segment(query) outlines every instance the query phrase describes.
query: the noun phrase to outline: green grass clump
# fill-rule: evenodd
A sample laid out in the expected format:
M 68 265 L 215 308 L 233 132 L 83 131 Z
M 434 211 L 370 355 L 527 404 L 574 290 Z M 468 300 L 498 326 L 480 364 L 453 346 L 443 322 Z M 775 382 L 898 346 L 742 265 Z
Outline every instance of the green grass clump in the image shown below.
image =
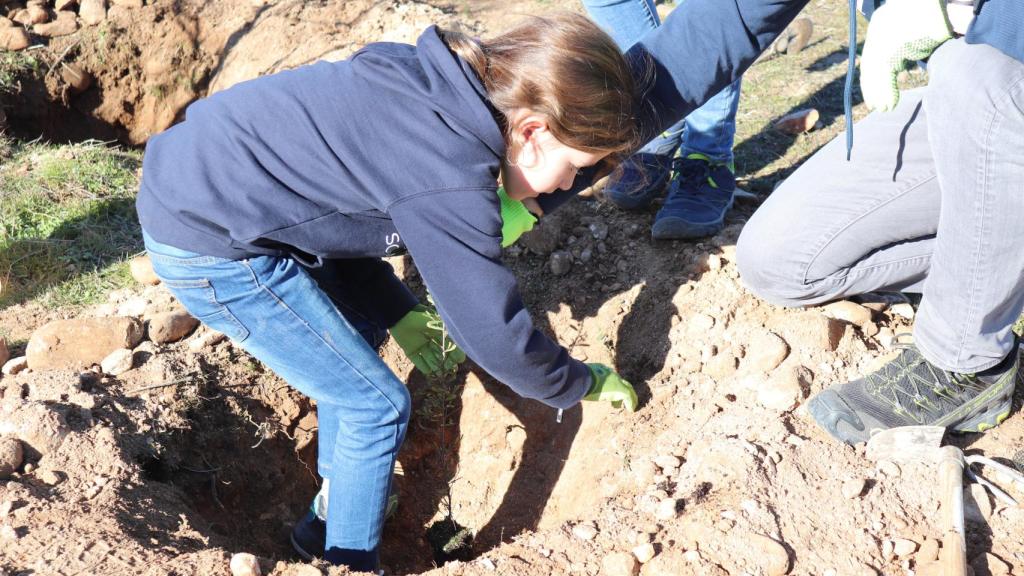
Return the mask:
M 0 161 L 0 288 L 0 307 L 35 298 L 48 307 L 89 304 L 102 300 L 108 291 L 131 284 L 126 258 L 142 249 L 140 231 L 133 207 L 142 153 L 111 147 L 95 142 L 66 145 L 33 144 L 13 145 L 10 159 Z
M 31 73 L 37 73 L 40 68 L 40 61 L 28 53 L 22 52 L 0 51 L 0 95 L 17 92 L 18 88 L 19 79 L 25 75 Z

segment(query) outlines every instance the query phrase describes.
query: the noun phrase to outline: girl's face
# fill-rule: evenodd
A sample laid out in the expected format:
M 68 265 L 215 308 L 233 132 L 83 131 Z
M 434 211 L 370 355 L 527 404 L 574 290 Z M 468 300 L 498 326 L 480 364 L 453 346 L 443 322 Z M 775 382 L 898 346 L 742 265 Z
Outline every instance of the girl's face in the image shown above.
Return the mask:
M 577 173 L 580 169 L 591 166 L 601 161 L 608 154 L 581 151 L 564 145 L 553 137 L 542 117 L 536 116 L 527 116 L 517 124 L 516 130 L 522 145 L 512 163 L 504 162 L 502 166 L 502 182 L 508 197 L 517 200 L 522 200 L 553 192 L 559 189 L 567 190 L 572 186 Z

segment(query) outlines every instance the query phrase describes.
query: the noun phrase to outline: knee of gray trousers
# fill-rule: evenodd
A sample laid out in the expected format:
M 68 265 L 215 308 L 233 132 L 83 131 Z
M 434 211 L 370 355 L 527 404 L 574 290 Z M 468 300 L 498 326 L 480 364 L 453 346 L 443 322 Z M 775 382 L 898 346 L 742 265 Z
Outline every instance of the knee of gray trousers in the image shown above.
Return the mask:
M 756 296 L 774 305 L 785 307 L 800 307 L 820 301 L 820 295 L 814 287 L 804 282 L 804 271 L 808 268 L 793 261 L 794 251 L 788 242 L 789 238 L 780 227 L 755 213 L 744 227 L 737 242 L 736 263 L 742 284 Z

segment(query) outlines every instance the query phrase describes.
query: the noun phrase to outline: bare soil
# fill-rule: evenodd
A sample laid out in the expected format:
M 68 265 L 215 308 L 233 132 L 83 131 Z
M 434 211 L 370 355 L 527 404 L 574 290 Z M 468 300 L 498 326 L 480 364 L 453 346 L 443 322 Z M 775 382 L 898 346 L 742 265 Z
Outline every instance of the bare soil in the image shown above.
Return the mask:
M 648 232 L 654 209 L 627 214 L 596 198 L 575 202 L 545 220 L 540 231 L 505 254 L 537 323 L 581 360 L 609 363 L 636 385 L 642 408 L 632 416 L 595 402 L 565 412 L 558 423 L 554 409 L 520 398 L 468 362 L 450 383 L 425 382 L 390 342 L 382 355 L 414 392 L 415 409 L 398 476 L 399 510 L 386 526 L 382 554 L 387 574 L 463 575 L 626 574 L 611 566 L 615 556 L 650 542 L 656 555 L 641 568 L 644 575 L 765 574 L 850 575 L 920 573 L 926 541 L 942 537 L 937 471 L 923 464 L 870 463 L 859 449 L 837 444 L 815 426 L 801 408 L 767 408 L 759 393 L 798 373 L 800 402 L 825 387 L 860 376 L 891 351 L 889 336 L 910 330 L 912 321 L 880 305 L 872 320 L 881 332 L 826 321 L 819 309 L 781 309 L 760 301 L 743 288 L 734 264 L 735 240 L 758 201 L 742 200 L 721 234 L 698 243 L 652 243 Z M 24 372 L 0 379 L 0 421 L 54 422 L 45 451 L 30 450 L 26 464 L 0 488 L 0 574 L 226 574 L 231 553 L 256 553 L 266 574 L 314 574 L 289 550 L 288 533 L 318 488 L 315 467 L 316 407 L 228 341 L 193 351 L 203 331 L 167 347 L 143 343 L 136 368 L 116 378 L 78 371 Z M 558 6 L 537 0 L 436 5 L 420 2 L 345 1 L 211 2 L 156 2 L 141 9 L 141 16 L 82 33 L 74 56 L 87 65 L 101 88 L 69 101 L 70 109 L 136 143 L 176 121 L 184 105 L 208 90 L 319 58 L 340 58 L 364 43 L 382 38 L 410 41 L 430 22 L 459 20 L 481 33 L 500 29 L 510 13 L 538 13 Z M 980 574 L 1024 574 L 1023 511 L 992 500 L 968 526 L 968 556 Z M 138 287 L 88 310 L 45 310 L 30 302 L 0 310 L 0 321 L 17 356 L 36 327 L 68 315 L 151 315 L 177 306 L 163 287 Z M 956 445 L 1008 462 L 1024 444 L 1020 386 L 1011 419 L 985 435 L 953 436 Z M 468 557 L 444 564 L 426 536 L 428 526 L 447 514 L 476 534 Z M 768 332 L 787 342 L 785 358 L 765 375 L 755 365 Z M 576 261 L 569 275 L 553 275 L 548 262 L 552 250 L 571 251 Z M 893 539 L 912 539 L 918 549 L 900 556 L 891 551 Z M 393 262 L 415 288 L 419 282 L 410 261 Z M 316 573 L 344 574 L 346 570 L 317 564 Z M 850 483 L 864 486 L 857 494 L 843 495 Z M 62 95 L 60 85 L 46 85 L 51 97 Z

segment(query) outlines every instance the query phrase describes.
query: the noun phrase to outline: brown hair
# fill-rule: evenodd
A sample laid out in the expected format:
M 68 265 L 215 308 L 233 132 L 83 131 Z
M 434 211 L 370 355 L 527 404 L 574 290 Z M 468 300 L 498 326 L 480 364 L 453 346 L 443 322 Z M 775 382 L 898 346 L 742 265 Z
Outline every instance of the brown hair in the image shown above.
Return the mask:
M 567 12 L 540 17 L 530 17 L 502 34 L 491 39 L 478 41 L 460 32 L 444 29 L 439 30 L 442 39 L 450 49 L 474 69 L 487 91 L 490 102 L 500 115 L 498 119 L 505 134 L 510 157 L 523 145 L 516 140 L 509 116 L 517 109 L 525 109 L 544 117 L 553 136 L 564 145 L 590 153 L 609 153 L 605 162 L 607 169 L 613 167 L 627 154 L 639 146 L 634 106 L 637 89 L 629 66 L 611 37 L 583 15 Z

